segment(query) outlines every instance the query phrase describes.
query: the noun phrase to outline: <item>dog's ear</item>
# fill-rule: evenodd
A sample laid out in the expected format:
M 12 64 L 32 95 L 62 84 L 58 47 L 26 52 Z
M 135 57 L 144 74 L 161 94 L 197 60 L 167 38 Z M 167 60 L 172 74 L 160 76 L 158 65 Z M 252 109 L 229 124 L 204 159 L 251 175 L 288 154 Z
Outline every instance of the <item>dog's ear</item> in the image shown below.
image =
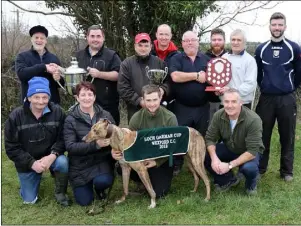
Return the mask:
M 106 124 L 106 125 L 111 124 L 112 124 L 110 120 L 106 118 L 103 119 Z

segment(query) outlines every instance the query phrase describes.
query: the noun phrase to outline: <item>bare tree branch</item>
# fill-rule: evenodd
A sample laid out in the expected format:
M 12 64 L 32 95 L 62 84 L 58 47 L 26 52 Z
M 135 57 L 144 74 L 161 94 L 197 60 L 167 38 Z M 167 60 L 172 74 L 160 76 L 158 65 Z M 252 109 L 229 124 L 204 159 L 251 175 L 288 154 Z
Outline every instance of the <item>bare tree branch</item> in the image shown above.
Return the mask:
M 46 12 L 48 13 L 44 12 L 35 10 L 32 10 L 26 9 L 22 7 L 10 0 L 8 0 L 6 1 L 12 4 L 18 8 L 22 10 L 27 12 L 40 14 L 47 15 L 59 15 L 70 16 L 75 17 L 75 15 L 70 13 L 62 12 Z
M 239 1 L 236 8 L 233 12 L 228 12 L 226 13 L 223 9 L 207 26 L 203 27 L 198 23 L 195 24 L 201 29 L 199 36 L 203 35 L 207 33 L 211 32 L 212 29 L 210 29 L 214 24 L 218 23 L 219 24 L 214 27 L 218 28 L 223 26 L 233 21 L 237 23 L 248 25 L 252 25 L 261 26 L 261 25 L 255 23 L 257 16 L 257 12 L 255 18 L 251 23 L 241 21 L 235 18 L 237 17 L 237 16 L 247 12 L 256 11 L 260 9 L 271 9 L 281 3 L 282 2 L 277 2 L 271 6 L 267 7 L 272 1 Z M 258 6 L 250 7 L 255 3 L 260 3 Z

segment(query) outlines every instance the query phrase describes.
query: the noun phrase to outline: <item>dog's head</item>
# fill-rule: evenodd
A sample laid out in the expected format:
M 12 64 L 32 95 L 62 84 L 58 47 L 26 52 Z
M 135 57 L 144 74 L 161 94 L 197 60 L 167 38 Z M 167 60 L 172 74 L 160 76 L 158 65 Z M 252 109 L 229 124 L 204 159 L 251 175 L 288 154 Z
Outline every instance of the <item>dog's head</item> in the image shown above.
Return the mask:
M 107 119 L 100 119 L 97 123 L 93 125 L 89 133 L 84 137 L 83 136 L 83 141 L 87 142 L 91 142 L 95 140 L 107 138 L 106 137 L 108 133 L 108 130 L 110 126 L 111 122 Z

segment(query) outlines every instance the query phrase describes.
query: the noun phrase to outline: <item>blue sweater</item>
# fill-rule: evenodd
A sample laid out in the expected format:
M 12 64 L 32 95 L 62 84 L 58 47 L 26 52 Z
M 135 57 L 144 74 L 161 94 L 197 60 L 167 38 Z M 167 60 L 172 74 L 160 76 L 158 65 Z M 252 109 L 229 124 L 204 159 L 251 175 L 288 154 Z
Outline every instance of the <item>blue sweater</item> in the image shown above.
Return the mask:
M 258 71 L 257 81 L 263 94 L 282 95 L 287 94 L 293 92 L 297 89 L 301 82 L 301 52 L 300 48 L 297 43 L 291 41 L 285 38 L 279 42 L 274 42 L 270 40 L 266 42 L 259 45 L 256 50 L 255 54 L 255 58 L 257 63 Z
M 51 53 L 46 49 L 46 51 L 42 57 L 39 56 L 38 52 L 32 48 L 29 50 L 21 53 L 17 56 L 15 64 L 15 70 L 21 82 L 21 100 L 23 101 L 27 94 L 28 86 L 28 81 L 35 76 L 43 77 L 49 80 L 49 85 L 51 93 L 51 100 L 55 103 L 60 103 L 60 98 L 58 90 L 59 86 L 53 78 L 52 74 L 46 72 L 46 64 L 53 63 L 60 65 L 60 61 L 55 55 Z M 64 86 L 64 81 L 62 77 L 59 82 Z

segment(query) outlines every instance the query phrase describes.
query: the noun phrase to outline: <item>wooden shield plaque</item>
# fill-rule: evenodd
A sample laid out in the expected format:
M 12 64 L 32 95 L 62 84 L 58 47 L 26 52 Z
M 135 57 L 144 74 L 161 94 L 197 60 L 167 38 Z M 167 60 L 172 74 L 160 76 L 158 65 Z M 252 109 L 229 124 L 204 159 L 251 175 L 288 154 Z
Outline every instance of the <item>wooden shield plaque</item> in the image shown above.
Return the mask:
M 219 58 L 214 58 L 209 61 L 207 65 L 206 81 L 212 86 L 210 86 L 206 87 L 205 91 L 218 91 L 223 87 L 229 83 L 232 77 L 231 63 L 226 59 L 218 57 Z

